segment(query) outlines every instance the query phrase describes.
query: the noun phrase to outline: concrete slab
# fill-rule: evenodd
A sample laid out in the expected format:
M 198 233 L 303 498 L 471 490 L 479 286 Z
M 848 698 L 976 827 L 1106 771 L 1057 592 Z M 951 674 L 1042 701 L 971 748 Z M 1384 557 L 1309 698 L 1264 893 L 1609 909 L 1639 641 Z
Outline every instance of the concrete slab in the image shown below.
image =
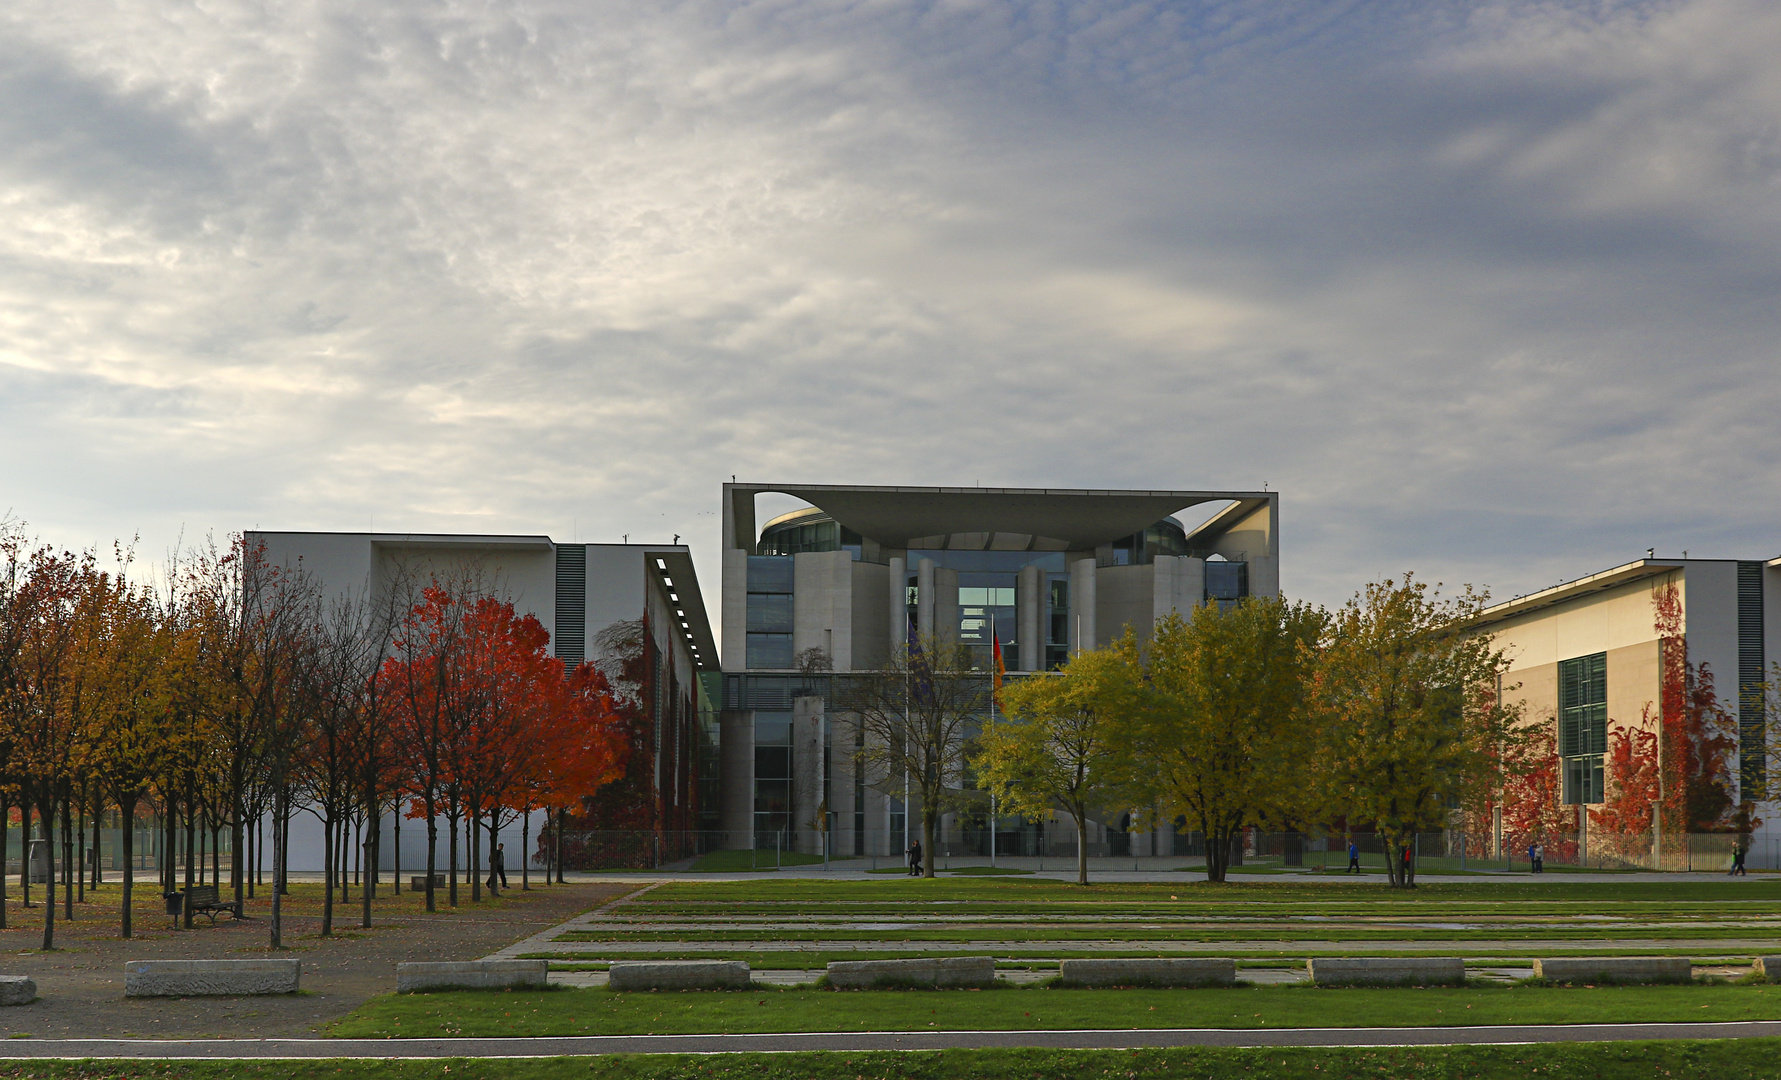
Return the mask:
M 993 956 L 977 956 L 868 961 L 835 961 L 828 964 L 826 970 L 830 985 L 838 989 L 856 989 L 897 986 L 944 988 L 953 987 L 986 987 L 994 984 L 995 966 Z
M 1315 958 L 1306 962 L 1312 982 L 1319 985 L 1458 985 L 1464 983 L 1465 969 L 1463 959 L 1456 957 L 1370 957 L 1366 958 Z
M 742 961 L 628 961 L 611 963 L 608 974 L 608 984 L 612 989 L 631 991 L 699 989 L 748 989 L 752 984 L 749 965 Z
M 1693 980 L 1692 963 L 1687 957 L 1623 957 L 1619 958 L 1565 958 L 1535 959 L 1534 976 L 1555 982 L 1600 984 L 1685 983 Z
M 472 989 L 542 988 L 548 983 L 548 960 L 477 960 L 449 962 L 410 962 L 397 964 L 397 992 L 402 993 Z
M 244 996 L 294 993 L 299 989 L 300 963 L 297 959 L 223 959 L 219 960 L 182 960 L 130 961 L 125 964 L 127 997 Z
M 1227 958 L 1108 958 L 1104 959 L 1064 959 L 1060 965 L 1060 978 L 1064 985 L 1092 987 L 1137 986 L 1190 986 L 1233 985 L 1235 981 L 1235 962 Z
M 16 975 L 0 975 L 0 1007 L 30 1004 L 36 1000 L 37 990 L 34 980 L 30 976 Z

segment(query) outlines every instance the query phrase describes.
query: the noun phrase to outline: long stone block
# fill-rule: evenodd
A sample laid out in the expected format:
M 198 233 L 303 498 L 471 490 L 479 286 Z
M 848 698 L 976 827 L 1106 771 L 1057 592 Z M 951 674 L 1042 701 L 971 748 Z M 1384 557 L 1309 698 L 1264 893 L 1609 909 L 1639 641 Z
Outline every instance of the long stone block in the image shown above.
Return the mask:
M 1772 975 L 1776 981 L 1781 981 L 1781 956 L 1774 956 L 1770 957 L 1759 957 L 1754 960 L 1753 967 L 1753 972 L 1766 978 Z
M 1685 983 L 1692 980 L 1692 963 L 1686 957 L 1632 957 L 1628 958 L 1570 958 L 1538 959 L 1534 961 L 1534 978 L 1566 983 L 1616 983 L 1621 984 L 1644 983 Z
M 450 962 L 407 962 L 397 964 L 397 991 L 402 992 L 471 989 L 541 988 L 548 985 L 548 960 L 509 959 Z
M 857 989 L 877 987 L 985 987 L 993 985 L 995 977 L 993 957 L 984 956 L 868 961 L 838 961 L 829 963 L 826 970 L 830 986 L 839 989 Z
M 752 986 L 749 964 L 742 961 L 627 961 L 612 963 L 609 967 L 608 987 L 615 990 L 745 989 Z
M 225 960 L 177 960 L 131 961 L 126 963 L 126 996 L 223 996 L 295 993 L 299 988 L 300 962 L 296 959 L 229 959 Z
M 32 977 L 20 975 L 0 975 L 0 1007 L 30 1004 L 36 999 L 36 985 Z
M 1317 958 L 1307 961 L 1312 983 L 1319 985 L 1462 985 L 1465 978 L 1464 960 L 1456 957 L 1371 957 L 1367 958 Z
M 1065 959 L 1060 963 L 1060 981 L 1066 985 L 1090 987 L 1121 986 L 1176 986 L 1231 985 L 1235 983 L 1235 965 L 1232 959 L 1199 958 L 1107 958 L 1103 959 Z

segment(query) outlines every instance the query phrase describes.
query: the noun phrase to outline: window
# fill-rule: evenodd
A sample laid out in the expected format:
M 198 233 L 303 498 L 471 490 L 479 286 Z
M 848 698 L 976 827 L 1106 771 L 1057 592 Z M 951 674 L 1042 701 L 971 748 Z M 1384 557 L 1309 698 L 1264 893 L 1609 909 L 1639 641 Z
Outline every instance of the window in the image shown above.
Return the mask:
M 748 557 L 746 611 L 746 664 L 751 669 L 783 669 L 793 667 L 792 635 L 794 607 L 793 560 L 788 554 Z
M 773 848 L 778 833 L 791 827 L 793 768 L 790 717 L 784 714 L 757 713 L 755 723 L 754 799 L 756 847 Z
M 1606 693 L 1605 656 L 1605 652 L 1561 661 L 1558 667 L 1559 695 L 1558 726 L 1558 750 L 1563 763 L 1563 801 L 1567 804 L 1596 803 L 1603 801 L 1602 756 L 1606 749 Z

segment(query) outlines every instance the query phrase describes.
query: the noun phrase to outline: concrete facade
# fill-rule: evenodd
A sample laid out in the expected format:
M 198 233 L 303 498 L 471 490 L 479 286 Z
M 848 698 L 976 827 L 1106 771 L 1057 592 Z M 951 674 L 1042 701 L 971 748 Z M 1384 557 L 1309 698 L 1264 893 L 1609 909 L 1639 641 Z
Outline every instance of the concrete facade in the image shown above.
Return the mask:
M 685 832 L 699 827 L 698 784 L 706 746 L 714 769 L 719 736 L 704 677 L 717 675 L 718 644 L 712 633 L 688 547 L 674 544 L 558 544 L 547 536 L 251 531 L 247 541 L 262 546 L 267 559 L 311 578 L 326 601 L 400 594 L 402 604 L 430 581 L 466 583 L 511 602 L 518 614 L 534 616 L 551 635 L 551 653 L 569 665 L 601 660 L 601 633 L 640 623 L 651 664 L 644 705 L 652 720 L 650 735 L 651 779 L 663 828 Z M 379 823 L 381 870 L 404 874 L 426 868 L 424 823 L 385 815 Z M 322 869 L 322 832 L 312 814 L 298 813 L 291 821 L 290 869 L 301 872 Z M 537 812 L 501 830 L 510 877 L 525 856 L 540 867 L 536 851 L 523 851 L 540 833 L 545 817 Z M 258 842 L 270 851 L 270 823 L 261 822 Z M 441 870 L 448 862 L 443 848 L 435 854 Z
M 1600 654 L 1604 662 L 1606 729 L 1656 730 L 1661 704 L 1664 648 L 1657 619 L 1657 599 L 1672 589 L 1681 610 L 1680 636 L 1689 662 L 1712 676 L 1719 700 L 1740 727 L 1741 749 L 1730 776 L 1736 799 L 1744 798 L 1745 764 L 1763 769 L 1762 683 L 1781 654 L 1781 560 L 1660 559 L 1648 557 L 1492 606 L 1476 621 L 1477 630 L 1490 633 L 1510 664 L 1502 689 L 1505 701 L 1521 706 L 1525 723 L 1555 724 L 1560 707 L 1560 668 L 1565 662 Z M 1781 849 L 1781 831 L 1766 823 L 1754 835 L 1750 865 L 1772 865 Z M 1774 817 L 1775 804 L 1753 800 L 1765 822 Z
M 723 797 L 722 843 L 728 847 L 771 846 L 792 832 L 801 851 L 888 855 L 905 847 L 899 824 L 918 813 L 892 781 L 862 782 L 845 741 L 851 728 L 830 710 L 824 723 L 815 722 L 822 699 L 854 673 L 882 670 L 911 638 L 969 644 L 986 670 L 993 641 L 1001 641 L 1005 667 L 1013 674 L 1053 669 L 1074 653 L 1106 645 L 1130 629 L 1144 639 L 1159 619 L 1214 601 L 1279 594 L 1277 492 L 1113 491 L 754 485 L 733 483 L 723 486 Z M 754 739 L 756 729 L 780 732 L 788 722 L 793 730 L 789 776 L 744 773 L 754 756 L 780 770 L 784 752 Z M 1151 833 L 1127 838 L 1117 822 L 1091 825 L 1091 842 L 1102 847 L 1118 841 L 1133 854 L 1159 846 Z M 811 505 L 756 527 L 755 498 L 768 492 L 793 496 Z M 798 664 L 816 649 L 826 668 L 820 686 L 808 687 Z M 1188 529 L 1171 515 L 1208 504 L 1223 504 L 1201 524 Z M 757 782 L 767 784 L 772 796 L 750 797 Z M 818 826 L 834 823 L 826 842 Z

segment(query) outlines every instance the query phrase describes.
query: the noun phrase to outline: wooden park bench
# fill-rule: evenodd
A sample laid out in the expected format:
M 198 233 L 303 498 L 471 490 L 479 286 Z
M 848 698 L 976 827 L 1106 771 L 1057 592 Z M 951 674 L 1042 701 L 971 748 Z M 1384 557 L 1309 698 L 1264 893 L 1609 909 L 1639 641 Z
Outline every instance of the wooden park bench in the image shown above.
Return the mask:
M 199 885 L 184 890 L 187 909 L 191 914 L 207 914 L 214 925 L 219 912 L 229 912 L 233 918 L 238 920 L 243 918 L 239 904 L 233 901 L 220 900 L 219 889 L 216 885 Z

